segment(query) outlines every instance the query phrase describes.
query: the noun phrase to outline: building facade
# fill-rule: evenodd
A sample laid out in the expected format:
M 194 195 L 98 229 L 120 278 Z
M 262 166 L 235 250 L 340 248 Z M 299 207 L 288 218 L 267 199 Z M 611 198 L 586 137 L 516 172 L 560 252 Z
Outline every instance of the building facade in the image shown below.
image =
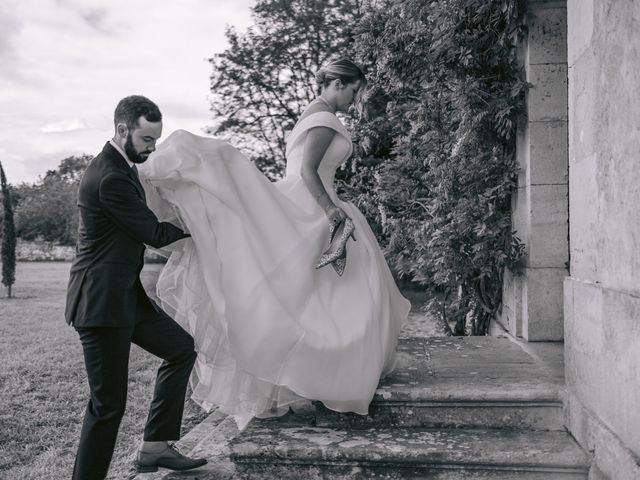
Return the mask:
M 590 479 L 640 480 L 640 0 L 579 0 L 557 1 L 528 0 L 528 36 L 522 47 L 522 59 L 531 87 L 528 97 L 528 118 L 523 120 L 518 141 L 518 154 L 522 172 L 513 204 L 514 227 L 527 245 L 527 256 L 522 276 L 507 275 L 504 288 L 504 305 L 501 322 L 512 335 L 528 340 L 564 340 L 565 350 L 566 396 L 565 406 L 566 426 L 582 447 L 593 455 Z

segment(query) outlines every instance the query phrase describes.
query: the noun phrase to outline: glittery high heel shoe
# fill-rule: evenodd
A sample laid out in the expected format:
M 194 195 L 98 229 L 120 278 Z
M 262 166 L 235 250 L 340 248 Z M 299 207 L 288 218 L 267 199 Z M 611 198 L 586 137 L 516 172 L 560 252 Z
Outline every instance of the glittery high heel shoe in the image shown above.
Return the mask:
M 355 242 L 355 237 L 353 233 L 355 229 L 353 222 L 349 217 L 334 227 L 332 224 L 330 227 L 330 246 L 321 256 L 315 268 L 318 269 L 331 263 L 339 276 L 342 275 L 346 266 L 346 244 L 350 236 Z

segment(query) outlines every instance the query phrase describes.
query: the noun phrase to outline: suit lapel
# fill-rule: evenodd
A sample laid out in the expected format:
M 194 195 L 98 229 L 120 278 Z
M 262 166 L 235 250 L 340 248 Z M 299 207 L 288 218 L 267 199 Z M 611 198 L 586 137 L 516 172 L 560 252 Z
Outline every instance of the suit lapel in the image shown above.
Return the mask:
M 136 171 L 133 170 L 119 152 L 108 142 L 107 142 L 103 150 L 103 152 L 107 154 L 118 168 L 124 170 L 129 177 L 133 181 L 136 188 L 142 199 L 146 201 L 145 193 L 138 176 Z
M 143 187 L 142 187 L 137 170 L 137 167 L 133 166 L 135 167 L 129 167 L 128 170 L 128 175 L 133 179 L 137 189 L 144 201 L 145 199 L 146 202 L 146 198 Z

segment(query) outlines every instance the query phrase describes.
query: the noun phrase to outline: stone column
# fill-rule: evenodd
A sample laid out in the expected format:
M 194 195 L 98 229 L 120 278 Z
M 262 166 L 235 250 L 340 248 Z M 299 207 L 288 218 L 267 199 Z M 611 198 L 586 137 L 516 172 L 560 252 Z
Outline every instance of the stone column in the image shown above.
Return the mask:
M 568 194 L 566 8 L 566 1 L 529 0 L 527 15 L 528 34 L 519 51 L 530 87 L 527 97 L 527 117 L 520 121 L 517 138 L 517 155 L 520 168 L 517 191 L 512 200 L 513 227 L 526 246 L 526 255 L 522 263 L 522 271 L 518 276 L 508 271 L 505 277 L 501 323 L 513 335 L 531 341 L 563 341 L 563 281 L 568 272 Z

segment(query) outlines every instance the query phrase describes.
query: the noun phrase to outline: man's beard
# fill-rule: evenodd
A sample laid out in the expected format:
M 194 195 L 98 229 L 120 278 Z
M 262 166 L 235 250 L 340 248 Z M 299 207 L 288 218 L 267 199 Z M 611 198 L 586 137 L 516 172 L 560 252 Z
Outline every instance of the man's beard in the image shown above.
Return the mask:
M 133 136 L 129 135 L 126 140 L 124 146 L 125 153 L 126 153 L 129 160 L 134 163 L 139 164 L 144 163 L 147 159 L 149 153 L 147 152 L 144 153 L 144 156 L 136 151 L 132 141 L 132 137 Z

